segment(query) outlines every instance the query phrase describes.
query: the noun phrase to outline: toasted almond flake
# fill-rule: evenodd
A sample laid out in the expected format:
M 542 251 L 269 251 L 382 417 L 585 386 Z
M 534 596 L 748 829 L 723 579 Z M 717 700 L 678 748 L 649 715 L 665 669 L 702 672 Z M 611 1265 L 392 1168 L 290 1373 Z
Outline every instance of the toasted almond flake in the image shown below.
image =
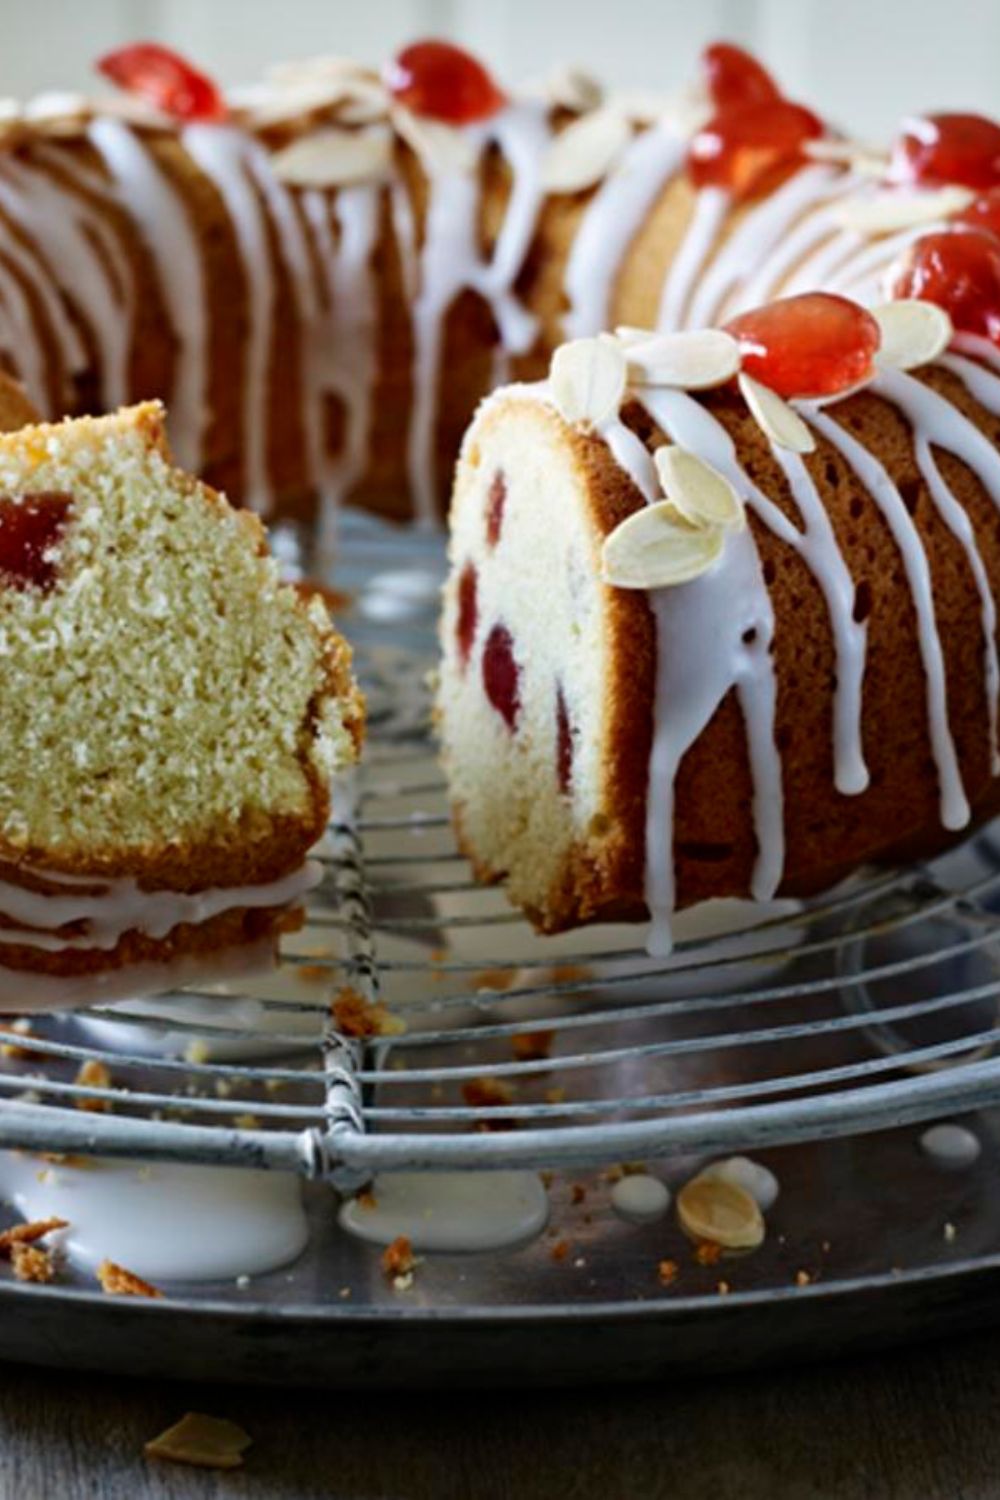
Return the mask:
M 577 113 L 585 113 L 599 108 L 603 101 L 604 93 L 603 87 L 595 77 L 584 69 L 571 65 L 559 65 L 549 74 L 544 85 L 546 97 L 555 105 Z
M 148 1456 L 198 1467 L 229 1470 L 242 1466 L 244 1453 L 253 1441 L 241 1427 L 230 1421 L 198 1413 L 188 1412 L 175 1424 L 144 1445 L 144 1453 Z
M 685 520 L 698 527 L 717 525 L 728 530 L 741 530 L 746 523 L 743 503 L 728 479 L 695 454 L 678 445 L 664 445 L 655 450 L 653 458 L 664 494 Z
M 301 137 L 272 157 L 272 166 L 279 180 L 291 185 L 322 188 L 376 181 L 387 176 L 392 160 L 391 139 L 387 131 L 346 130 L 323 128 Z
M 429 176 L 466 175 L 475 170 L 478 157 L 477 147 L 469 135 L 454 127 L 435 120 L 417 116 L 396 104 L 391 111 L 391 118 L 400 136 L 417 156 Z
M 634 338 L 635 330 L 629 330 L 626 342 L 629 378 L 634 385 L 663 386 L 689 390 L 706 389 L 723 384 L 735 376 L 740 368 L 741 354 L 739 344 L 731 335 L 721 330 L 705 329 L 650 335 L 645 340 Z
M 844 228 L 866 235 L 882 235 L 948 218 L 966 208 L 974 199 L 974 193 L 960 185 L 949 185 L 936 190 L 914 191 L 907 189 L 889 189 L 866 196 L 846 197 L 832 207 L 831 216 Z
M 744 373 L 738 376 L 739 388 L 754 419 L 771 443 L 794 452 L 807 453 L 815 450 L 815 438 L 807 425 L 790 404 L 768 387 Z
M 726 536 L 719 526 L 691 526 L 668 500 L 644 507 L 630 516 L 605 538 L 602 550 L 602 578 L 608 583 L 621 588 L 646 589 L 671 586 L 691 581 L 707 571 L 721 554 Z
M 607 174 L 623 151 L 631 136 L 630 125 L 625 115 L 617 108 L 604 106 L 572 122 L 553 138 L 541 166 L 541 186 L 550 193 L 574 193 L 592 186 Z
M 730 1250 L 747 1250 L 756 1248 L 763 1242 L 765 1235 L 764 1219 L 754 1198 L 744 1189 L 723 1179 L 713 1177 L 697 1176 L 682 1187 L 677 1196 L 677 1211 L 682 1230 L 697 1243 L 709 1243 Z
M 75 1079 L 76 1084 L 84 1087 L 105 1090 L 110 1090 L 112 1083 L 112 1076 L 109 1068 L 103 1061 L 91 1058 L 81 1064 Z M 75 1102 L 78 1109 L 89 1112 L 98 1113 L 111 1112 L 111 1101 L 103 1097 L 79 1097 Z
M 953 336 L 953 325 L 947 312 L 935 304 L 919 299 L 899 299 L 873 308 L 872 313 L 881 328 L 881 343 L 876 355 L 876 364 L 905 371 L 928 363 L 938 358 L 948 346 Z
M 599 338 L 587 338 L 570 342 L 557 349 L 552 359 L 550 373 L 550 390 L 557 408 L 567 421 L 574 424 L 597 425 L 618 411 L 624 398 L 627 378 L 627 366 L 624 354 L 613 340 Z
M 55 1231 L 68 1227 L 68 1221 L 58 1217 L 52 1217 L 48 1219 L 20 1223 L 0 1233 L 0 1255 L 12 1255 L 18 1245 L 31 1244 Z

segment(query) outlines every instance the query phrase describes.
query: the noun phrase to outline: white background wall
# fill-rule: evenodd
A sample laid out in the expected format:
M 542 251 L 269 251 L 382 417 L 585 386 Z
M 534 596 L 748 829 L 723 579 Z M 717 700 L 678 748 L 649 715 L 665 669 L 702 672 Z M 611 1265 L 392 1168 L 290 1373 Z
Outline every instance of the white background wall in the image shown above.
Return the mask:
M 346 53 L 376 63 L 402 42 L 419 35 L 449 35 L 480 51 L 501 77 L 511 80 L 540 72 L 555 62 L 579 61 L 617 83 L 671 88 L 687 76 L 700 45 L 715 36 L 727 36 L 758 49 L 789 89 L 859 134 L 884 134 L 901 114 L 913 108 L 972 108 L 1000 115 L 1000 0 L 0 0 L 0 94 L 23 96 L 45 88 L 86 88 L 91 60 L 103 50 L 131 40 L 154 38 L 180 47 L 225 82 L 249 81 L 271 61 L 318 52 Z

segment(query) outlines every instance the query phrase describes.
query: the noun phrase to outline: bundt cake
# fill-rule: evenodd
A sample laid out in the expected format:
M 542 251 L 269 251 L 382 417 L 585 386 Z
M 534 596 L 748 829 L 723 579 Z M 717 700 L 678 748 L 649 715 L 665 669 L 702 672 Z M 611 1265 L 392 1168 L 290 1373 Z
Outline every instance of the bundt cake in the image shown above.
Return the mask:
M 556 353 L 547 381 L 504 389 L 485 401 L 461 448 L 451 518 L 451 573 L 445 593 L 439 720 L 460 838 L 481 879 L 506 878 L 510 897 L 548 932 L 592 919 L 653 917 L 653 948 L 668 950 L 670 912 L 704 898 L 804 894 L 828 886 L 863 863 L 929 852 L 999 808 L 997 594 L 1000 589 L 1000 355 L 981 339 L 953 339 L 948 314 L 925 301 L 898 300 L 870 312 L 835 294 L 802 294 L 732 319 L 726 328 L 661 335 L 632 329 L 571 342 Z
M 269 958 L 279 933 L 298 923 L 300 899 L 320 873 L 306 855 L 326 826 L 331 772 L 353 760 L 362 729 L 362 710 L 350 675 L 349 654 L 318 599 L 310 603 L 280 581 L 259 521 L 170 464 L 160 406 L 152 402 L 107 417 L 28 426 L 0 437 L 0 883 L 0 1010 L 47 1009 L 163 987 Z
M 224 97 L 211 81 L 163 47 L 127 47 L 99 64 L 122 91 L 100 101 L 58 94 L 0 111 L 0 354 L 47 416 L 115 408 L 125 400 L 164 399 L 179 460 L 258 512 L 311 520 L 324 497 L 429 520 L 440 513 L 463 430 L 484 393 L 504 380 L 541 378 L 558 343 L 616 326 L 705 327 L 775 296 L 819 287 L 877 301 L 887 267 L 916 240 L 962 225 L 979 233 L 979 291 L 971 322 L 954 306 L 956 325 L 981 333 L 984 308 L 1000 321 L 992 221 L 998 126 L 969 116 L 929 116 L 910 123 L 884 157 L 833 136 L 809 109 L 786 99 L 759 64 L 725 43 L 707 49 L 699 88 L 683 100 L 606 94 L 591 77 L 564 69 L 535 91 L 511 97 L 465 52 L 442 42 L 423 42 L 402 50 L 382 76 L 335 57 L 276 69 L 266 84 Z M 938 295 L 926 254 L 916 268 L 926 298 Z

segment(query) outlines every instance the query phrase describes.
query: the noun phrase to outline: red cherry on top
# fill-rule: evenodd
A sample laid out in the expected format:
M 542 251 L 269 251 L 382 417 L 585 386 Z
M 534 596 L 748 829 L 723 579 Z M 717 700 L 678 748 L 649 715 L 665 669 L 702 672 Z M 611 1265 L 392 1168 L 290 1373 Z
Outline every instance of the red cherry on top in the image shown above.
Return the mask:
M 973 114 L 944 113 L 923 116 L 906 121 L 893 147 L 888 172 L 889 181 L 924 185 L 959 184 L 978 190 L 987 190 L 1000 183 L 1000 125 L 985 116 Z
M 457 126 L 488 118 L 505 106 L 507 98 L 484 66 L 467 51 L 444 41 L 427 40 L 412 44 L 401 51 L 384 67 L 383 74 L 387 88 L 400 103 L 416 114 L 431 117 Z
M 981 229 L 996 236 L 1000 241 L 1000 186 L 981 195 L 966 209 L 954 216 L 952 222 L 961 225 Z
M 98 70 L 120 87 L 144 99 L 158 109 L 176 119 L 190 122 L 223 120 L 227 112 L 221 92 L 215 83 L 172 50 L 155 43 L 140 43 L 103 55 L 96 64 Z
M 800 160 L 805 142 L 822 135 L 825 129 L 818 117 L 805 107 L 781 99 L 736 109 L 721 111 L 696 134 L 689 148 L 687 163 L 690 179 L 696 187 L 713 186 L 727 190 L 737 199 L 748 197 L 761 187 L 771 174 Z
M 958 232 L 943 231 L 922 236 L 909 247 L 888 279 L 890 294 L 896 298 L 919 298 L 936 303 L 947 311 L 957 329 L 987 337 L 1000 346 L 1000 244 L 991 233 L 972 228 Z
M 718 42 L 708 46 L 703 53 L 701 63 L 712 105 L 718 111 L 777 101 L 781 98 L 780 91 L 770 75 L 752 55 L 736 45 L 724 42 Z
M 724 326 L 740 343 L 743 371 L 784 397 L 815 397 L 836 395 L 847 390 L 869 377 L 873 371 L 873 358 L 880 344 L 880 331 L 876 320 L 860 306 L 844 297 L 825 293 L 809 293 L 783 299 L 740 315 Z

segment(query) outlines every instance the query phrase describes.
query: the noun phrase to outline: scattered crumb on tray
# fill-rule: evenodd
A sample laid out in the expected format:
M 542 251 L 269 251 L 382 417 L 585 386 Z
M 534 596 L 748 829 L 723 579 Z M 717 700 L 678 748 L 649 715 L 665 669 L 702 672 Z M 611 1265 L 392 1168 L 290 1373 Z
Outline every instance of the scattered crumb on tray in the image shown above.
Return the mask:
M 244 1452 L 252 1443 L 250 1436 L 236 1424 L 228 1420 L 197 1413 L 188 1412 L 172 1426 L 144 1445 L 145 1456 L 204 1468 L 229 1470 L 242 1466 Z

